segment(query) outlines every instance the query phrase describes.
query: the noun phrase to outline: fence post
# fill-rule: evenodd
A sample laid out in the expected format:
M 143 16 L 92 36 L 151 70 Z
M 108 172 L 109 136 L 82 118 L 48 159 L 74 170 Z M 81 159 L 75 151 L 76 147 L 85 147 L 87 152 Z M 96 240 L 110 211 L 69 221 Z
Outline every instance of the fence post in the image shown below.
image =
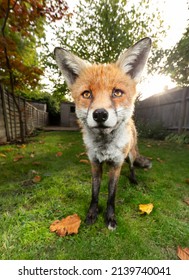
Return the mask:
M 5 94 L 3 86 L 0 85 L 0 90 L 2 101 L 2 106 L 4 118 L 5 128 L 7 141 L 10 141 L 10 135 L 8 121 L 7 112 L 6 107 Z
M 185 88 L 184 87 L 182 96 L 181 101 L 181 105 L 179 106 L 181 106 L 180 110 L 181 110 L 179 122 L 178 133 L 181 134 L 183 132 L 184 128 L 185 119 L 186 115 L 186 102 L 187 92 L 187 88 Z

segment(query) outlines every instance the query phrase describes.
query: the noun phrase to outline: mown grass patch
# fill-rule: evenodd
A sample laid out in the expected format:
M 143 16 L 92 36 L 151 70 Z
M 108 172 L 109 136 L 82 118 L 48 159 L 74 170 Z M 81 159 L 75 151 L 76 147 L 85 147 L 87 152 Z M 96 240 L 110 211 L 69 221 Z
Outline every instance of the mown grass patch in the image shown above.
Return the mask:
M 127 177 L 129 173 L 127 163 L 123 167 L 119 183 L 116 201 L 116 212 L 118 224 L 116 231 L 112 232 L 107 229 L 104 222 L 104 215 L 107 198 L 107 191 L 108 169 L 105 168 L 100 195 L 100 212 L 97 222 L 91 226 L 87 226 L 84 222 L 91 195 L 91 182 L 90 165 L 78 161 L 86 156 L 79 156 L 85 149 L 82 142 L 82 138 L 80 132 L 42 132 L 25 146 L 20 147 L 15 145 L 0 147 L 0 166 L 1 170 L 0 183 L 0 251 L 1 259 L 143 259 L 177 259 L 176 251 L 178 246 L 189 247 L 189 207 L 184 201 L 189 195 L 189 185 L 185 181 L 189 176 L 188 170 L 189 162 L 189 146 L 170 143 L 164 141 L 144 140 L 139 140 L 139 144 L 141 153 L 152 158 L 153 166 L 150 170 L 137 169 L 138 185 L 134 186 L 130 183 Z M 54 220 L 63 218 L 76 212 L 81 218 L 82 222 L 78 235 L 68 236 L 62 238 L 49 231 L 49 226 Z M 138 208 L 139 203 L 154 203 L 154 209 L 150 215 L 140 215 Z M 32 179 L 37 174 L 42 179 L 37 183 L 33 183 Z M 23 155 L 21 160 L 13 161 L 19 155 Z M 62 156 L 57 156 L 57 152 L 62 152 Z

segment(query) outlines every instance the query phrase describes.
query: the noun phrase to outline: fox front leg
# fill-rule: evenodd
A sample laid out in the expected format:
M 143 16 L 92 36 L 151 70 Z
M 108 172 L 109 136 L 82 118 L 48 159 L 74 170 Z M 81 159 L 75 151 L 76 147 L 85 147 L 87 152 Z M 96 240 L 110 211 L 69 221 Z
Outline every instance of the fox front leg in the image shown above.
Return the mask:
M 136 158 L 136 154 L 135 149 L 134 151 L 130 151 L 129 155 L 128 156 L 129 167 L 130 171 L 130 175 L 129 179 L 131 183 L 136 185 L 138 184 L 135 173 L 134 162 Z
M 115 216 L 115 200 L 117 185 L 119 179 L 121 168 L 121 166 L 114 166 L 112 163 L 111 166 L 109 174 L 109 178 L 108 193 L 108 197 L 106 215 L 106 222 L 108 229 L 113 230 L 115 229 L 117 224 Z
M 92 197 L 89 209 L 87 214 L 86 221 L 87 224 L 92 224 L 96 221 L 98 214 L 98 201 L 100 186 L 101 181 L 102 177 L 102 164 L 98 162 L 93 162 L 92 165 Z

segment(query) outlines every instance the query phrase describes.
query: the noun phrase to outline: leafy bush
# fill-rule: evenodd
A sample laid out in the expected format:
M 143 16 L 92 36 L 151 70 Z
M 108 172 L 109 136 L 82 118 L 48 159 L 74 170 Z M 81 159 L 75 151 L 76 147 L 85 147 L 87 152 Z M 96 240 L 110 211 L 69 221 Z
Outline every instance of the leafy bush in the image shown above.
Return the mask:
M 180 144 L 189 144 L 189 133 L 185 132 L 187 133 L 178 134 L 174 133 L 171 133 L 167 136 L 166 136 L 165 140 L 170 142 L 174 142 Z
M 168 134 L 168 130 L 167 129 L 163 127 L 162 123 L 158 122 L 157 122 L 153 124 L 149 123 L 145 123 L 144 121 L 140 122 L 136 122 L 137 129 L 139 137 L 148 138 L 150 138 L 158 140 L 164 140 Z

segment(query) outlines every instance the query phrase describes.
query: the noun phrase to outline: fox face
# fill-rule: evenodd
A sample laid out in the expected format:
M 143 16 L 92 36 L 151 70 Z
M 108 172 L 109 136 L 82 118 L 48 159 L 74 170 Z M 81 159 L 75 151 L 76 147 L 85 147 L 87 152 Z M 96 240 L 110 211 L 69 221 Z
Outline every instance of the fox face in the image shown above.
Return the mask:
M 145 38 L 121 54 L 117 62 L 113 64 L 101 65 L 94 64 L 92 65 L 69 52 L 61 48 L 55 48 L 55 59 L 64 76 L 69 87 L 76 105 L 76 113 L 82 125 L 87 126 L 91 129 L 99 130 L 104 133 L 109 133 L 123 122 L 127 122 L 132 116 L 134 108 L 134 102 L 136 98 L 136 84 L 139 79 L 147 59 L 150 50 L 151 42 L 150 38 Z
M 102 166 L 103 162 L 107 162 L 110 166 L 106 215 L 105 214 L 107 227 L 112 230 L 116 228 L 115 209 L 115 200 L 116 188 L 122 165 L 127 157 L 129 160 L 131 174 L 130 177 L 131 182 L 136 183 L 136 181 L 133 164 L 137 156 L 138 151 L 137 146 L 137 134 L 132 118 L 136 96 L 136 86 L 148 57 L 151 45 L 151 38 L 144 38 L 121 54 L 119 58 L 115 63 L 107 64 L 91 64 L 85 61 L 71 53 L 61 48 L 55 48 L 55 59 L 70 89 L 76 105 L 76 113 L 81 123 L 83 134 L 83 139 L 87 148 L 88 156 L 91 162 L 92 170 L 92 197 L 86 220 L 88 224 L 94 223 L 98 215 L 98 198 L 102 174 Z
M 83 125 L 87 125 L 91 129 L 96 130 L 100 129 L 101 132 L 108 133 L 112 130 L 116 128 L 121 123 L 130 119 L 133 113 L 134 105 L 134 101 L 136 96 L 135 83 L 130 77 L 125 75 L 117 65 L 113 64 L 111 65 L 95 65 L 87 67 L 87 69 L 83 70 L 80 76 L 76 79 L 75 83 L 71 87 L 72 95 L 76 104 L 76 112 L 78 117 Z

